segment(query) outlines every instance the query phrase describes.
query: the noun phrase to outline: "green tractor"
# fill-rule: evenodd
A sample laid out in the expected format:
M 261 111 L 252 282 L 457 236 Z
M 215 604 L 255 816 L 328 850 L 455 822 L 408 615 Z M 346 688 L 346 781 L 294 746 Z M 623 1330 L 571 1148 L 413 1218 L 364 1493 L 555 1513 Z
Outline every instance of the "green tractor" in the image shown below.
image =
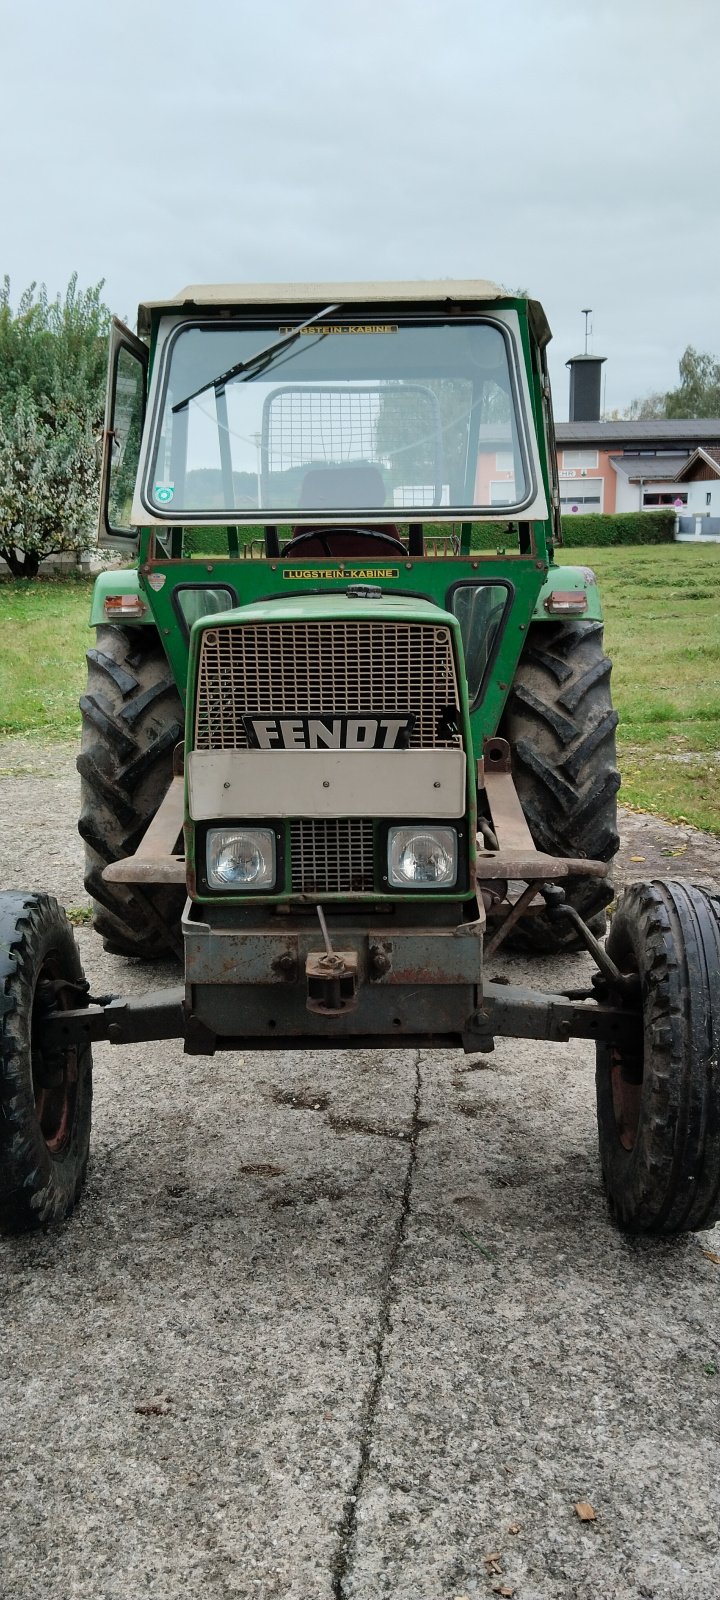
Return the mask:
M 653 882 L 626 891 L 603 946 L 611 861 L 617 849 L 615 728 L 598 590 L 592 570 L 557 564 L 561 527 L 546 348 L 551 334 L 540 305 L 486 282 L 186 288 L 175 300 L 141 305 L 138 337 L 116 322 L 111 343 L 99 543 L 129 553 L 134 565 L 101 575 L 95 586 L 80 768 L 87 885 L 105 948 L 121 956 L 182 958 L 184 983 L 135 998 L 89 998 L 72 937 L 54 903 L 45 895 L 0 897 L 0 992 L 4 1046 L 0 1079 L 0 1221 L 7 1230 L 45 1224 L 68 1213 L 82 1185 L 89 1146 L 91 1043 L 180 1037 L 188 1054 L 235 1048 L 443 1046 L 488 1051 L 499 1034 L 551 1040 L 596 1039 L 600 1155 L 612 1214 L 628 1230 L 669 1233 L 710 1225 L 720 1213 L 720 921 L 713 897 L 687 885 Z M 588 949 L 598 968 L 590 989 L 557 994 L 488 981 L 483 968 L 503 944 L 529 954 Z

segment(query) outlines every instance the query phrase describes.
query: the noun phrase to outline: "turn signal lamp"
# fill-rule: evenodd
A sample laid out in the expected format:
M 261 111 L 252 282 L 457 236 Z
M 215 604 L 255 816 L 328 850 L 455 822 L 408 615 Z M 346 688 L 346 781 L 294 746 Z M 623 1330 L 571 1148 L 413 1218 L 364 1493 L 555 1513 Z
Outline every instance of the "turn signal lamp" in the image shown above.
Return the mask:
M 586 591 L 554 591 L 544 600 L 544 607 L 549 614 L 568 614 L 581 615 L 588 610 L 588 597 Z
M 138 595 L 131 594 L 107 595 L 104 601 L 105 615 L 110 619 L 138 618 L 144 616 L 146 609 L 145 604 Z

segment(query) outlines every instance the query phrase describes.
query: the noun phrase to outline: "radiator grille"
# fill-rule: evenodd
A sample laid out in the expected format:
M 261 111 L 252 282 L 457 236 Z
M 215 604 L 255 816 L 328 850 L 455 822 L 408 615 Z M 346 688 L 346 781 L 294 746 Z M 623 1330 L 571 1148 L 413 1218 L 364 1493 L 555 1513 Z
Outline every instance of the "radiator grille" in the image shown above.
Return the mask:
M 443 737 L 437 731 L 444 707 L 460 705 L 450 635 L 446 628 L 429 624 L 358 620 L 234 625 L 207 629 L 203 634 L 199 667 L 195 743 L 197 749 L 235 749 L 248 747 L 242 715 L 414 712 L 416 720 L 410 744 L 419 748 L 452 747 L 460 742 L 459 736 Z
M 371 823 L 363 819 L 297 821 L 291 824 L 290 835 L 292 889 L 294 893 L 372 892 L 374 887 L 373 862 L 373 831 Z

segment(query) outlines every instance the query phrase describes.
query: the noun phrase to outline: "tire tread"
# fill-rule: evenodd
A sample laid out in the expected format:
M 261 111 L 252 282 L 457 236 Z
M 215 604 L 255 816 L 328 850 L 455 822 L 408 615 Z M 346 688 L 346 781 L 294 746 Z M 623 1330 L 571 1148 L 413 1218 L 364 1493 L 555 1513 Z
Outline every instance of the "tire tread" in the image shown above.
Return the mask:
M 108 625 L 97 628 L 97 648 L 88 651 L 88 691 L 80 700 L 83 722 L 82 748 L 77 763 L 81 778 L 81 809 L 78 828 L 85 845 L 85 885 L 94 903 L 94 926 L 112 953 L 151 959 L 183 953 L 179 924 L 185 893 L 179 888 L 110 884 L 101 877 L 104 866 L 132 855 L 163 799 L 172 777 L 172 753 L 184 730 L 182 704 L 160 640 L 155 630 Z

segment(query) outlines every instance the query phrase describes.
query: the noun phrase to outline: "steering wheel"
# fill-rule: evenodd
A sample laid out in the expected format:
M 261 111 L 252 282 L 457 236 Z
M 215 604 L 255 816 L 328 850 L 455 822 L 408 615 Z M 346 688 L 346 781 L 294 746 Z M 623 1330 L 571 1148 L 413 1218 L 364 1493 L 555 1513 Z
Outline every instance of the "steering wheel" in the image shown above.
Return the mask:
M 328 539 L 331 534 L 366 535 L 374 540 L 379 540 L 394 552 L 406 553 L 401 541 L 394 536 L 379 530 L 360 527 L 343 526 L 342 528 L 324 530 L 313 528 L 294 535 L 289 544 L 284 547 L 283 556 L 294 551 L 297 547 L 312 540 L 317 540 L 324 554 L 331 558 L 333 554 L 329 547 Z

